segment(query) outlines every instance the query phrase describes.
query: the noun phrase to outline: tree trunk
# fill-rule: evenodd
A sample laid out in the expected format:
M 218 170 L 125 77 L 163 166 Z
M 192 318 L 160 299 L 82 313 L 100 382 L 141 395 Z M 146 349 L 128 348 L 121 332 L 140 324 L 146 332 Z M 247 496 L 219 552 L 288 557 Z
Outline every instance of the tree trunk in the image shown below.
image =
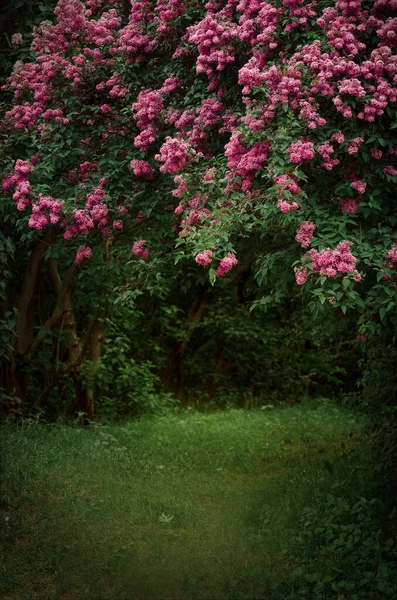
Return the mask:
M 95 371 L 95 364 L 99 359 L 102 353 L 103 346 L 106 340 L 106 334 L 105 325 L 103 319 L 94 317 L 93 325 L 91 330 L 90 339 L 90 346 L 88 354 L 88 360 L 92 362 Z M 86 400 L 87 404 L 87 418 L 92 420 L 94 413 L 94 395 L 93 390 L 88 387 Z
M 83 382 L 81 370 L 81 364 L 87 350 L 90 346 L 90 336 L 94 322 L 91 322 L 87 332 L 86 338 L 83 345 L 78 334 L 76 322 L 73 309 L 70 288 L 67 289 L 63 296 L 64 286 L 59 274 L 58 263 L 55 259 L 50 259 L 48 264 L 50 277 L 57 295 L 57 307 L 60 303 L 59 300 L 62 294 L 62 302 L 61 313 L 63 316 L 63 322 L 64 330 L 69 332 L 67 341 L 68 355 L 68 367 L 65 371 L 70 372 L 72 378 L 75 394 L 75 408 L 76 412 L 84 414 L 83 422 L 92 421 L 94 413 L 93 395 L 89 391 L 87 387 Z
M 183 400 L 184 390 L 185 374 L 183 366 L 183 356 L 196 328 L 203 316 L 210 299 L 210 295 L 205 288 L 202 288 L 195 298 L 189 310 L 186 323 L 184 327 L 185 331 L 184 337 L 170 353 L 168 358 L 166 383 L 167 387 L 174 389 L 176 395 L 179 400 Z
M 34 317 L 36 302 L 36 291 L 41 270 L 41 266 L 45 250 L 50 246 L 53 240 L 53 231 L 47 230 L 42 239 L 35 244 L 31 251 L 26 268 L 20 293 L 15 305 L 17 310 L 14 341 L 9 363 L 6 372 L 6 388 L 7 394 L 11 397 L 19 398 L 24 403 L 27 391 L 29 368 L 29 359 L 27 354 L 33 340 L 34 334 Z

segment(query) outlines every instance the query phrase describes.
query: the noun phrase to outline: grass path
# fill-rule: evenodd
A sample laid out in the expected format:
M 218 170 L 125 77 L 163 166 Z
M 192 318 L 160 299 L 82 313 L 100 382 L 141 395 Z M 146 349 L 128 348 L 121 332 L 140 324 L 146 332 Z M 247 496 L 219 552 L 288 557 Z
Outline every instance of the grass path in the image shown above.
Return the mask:
M 5 600 L 242 600 L 271 598 L 272 582 L 286 581 L 303 551 L 299 546 L 302 508 L 312 503 L 319 492 L 332 486 L 335 478 L 344 477 L 343 467 L 332 468 L 344 448 L 355 445 L 361 426 L 357 418 L 325 401 L 310 404 L 248 412 L 235 410 L 224 413 L 209 414 L 185 413 L 112 425 L 98 425 L 86 430 L 57 426 L 2 426 L 2 482 L 0 520 L 3 550 L 0 568 L 0 597 Z

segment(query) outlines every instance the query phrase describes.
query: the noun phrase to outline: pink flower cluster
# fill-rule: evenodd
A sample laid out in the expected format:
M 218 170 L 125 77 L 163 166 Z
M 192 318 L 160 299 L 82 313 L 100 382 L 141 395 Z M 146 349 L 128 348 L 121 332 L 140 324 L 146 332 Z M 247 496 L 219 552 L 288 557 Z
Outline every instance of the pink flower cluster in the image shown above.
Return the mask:
M 347 144 L 348 148 L 348 154 L 356 154 L 359 150 L 360 147 L 364 140 L 361 137 L 357 137 Z
M 109 232 L 108 227 L 110 209 L 104 201 L 106 194 L 104 187 L 106 179 L 102 178 L 97 186 L 87 195 L 84 209 L 77 209 L 73 211 L 72 221 L 67 224 L 64 234 L 64 238 L 68 240 L 79 235 L 87 235 L 95 226 L 105 234 Z
M 23 43 L 23 37 L 21 33 L 16 33 L 12 35 L 11 39 L 11 43 L 13 48 L 19 48 Z
M 153 176 L 154 170 L 152 166 L 148 162 L 144 160 L 135 160 L 135 159 L 131 161 L 130 165 L 135 177 L 142 177 L 148 180 L 153 180 Z
M 78 250 L 75 260 L 76 263 L 80 264 L 86 260 L 91 258 L 92 256 L 92 250 L 88 247 L 84 245 L 81 245 Z
M 313 142 L 309 141 L 299 140 L 291 144 L 287 150 L 290 158 L 290 162 L 300 164 L 304 162 L 307 162 L 313 159 L 315 155 Z
M 296 282 L 298 285 L 302 285 L 307 281 L 308 275 L 307 269 L 306 267 L 301 265 L 302 266 L 295 267 L 294 269 Z
M 331 156 L 334 151 L 334 147 L 329 142 L 325 142 L 317 147 L 317 152 L 319 153 L 323 160 L 322 166 L 327 170 L 331 170 L 332 169 L 339 164 L 340 161 L 337 159 L 332 159 Z
M 192 227 L 197 224 L 204 222 L 210 218 L 211 214 L 209 210 L 205 208 L 194 208 L 188 212 L 185 218 L 181 222 L 181 230 L 179 234 L 180 236 L 190 232 Z
M 393 269 L 397 269 L 397 246 L 395 245 L 389 251 L 386 255 L 386 260 L 387 258 L 389 268 Z
M 196 69 L 197 73 L 205 73 L 210 80 L 214 80 L 215 73 L 222 71 L 231 63 L 235 60 L 233 48 L 231 42 L 238 37 L 238 31 L 236 26 L 230 21 L 224 18 L 223 19 L 218 16 L 207 15 L 203 20 L 187 29 L 187 41 L 197 46 L 199 52 L 196 64 Z
M 361 180 L 357 178 L 352 181 L 351 186 L 354 189 L 360 194 L 364 194 L 366 189 L 367 184 L 361 181 Z
M 299 226 L 297 230 L 295 240 L 301 244 L 302 248 L 307 248 L 310 244 L 313 237 L 313 234 L 317 226 L 313 223 L 308 221 L 303 221 Z
M 382 150 L 378 149 L 375 149 L 371 148 L 370 151 L 371 155 L 374 159 L 379 160 L 382 158 L 383 154 Z
M 291 211 L 297 210 L 301 207 L 300 206 L 297 202 L 293 201 L 279 200 L 277 202 L 278 209 L 279 207 L 282 213 L 287 213 Z
M 146 150 L 156 139 L 158 128 L 157 118 L 164 107 L 162 96 L 159 92 L 147 89 L 140 92 L 136 101 L 132 106 L 134 113 L 134 119 L 141 132 L 135 138 L 134 145 L 142 151 Z
M 354 214 L 357 212 L 359 205 L 360 204 L 358 200 L 347 198 L 339 198 L 339 207 L 341 211 L 342 212 L 346 212 L 349 214 Z
M 160 153 L 155 156 L 155 158 L 158 162 L 163 163 L 160 169 L 161 172 L 166 173 L 176 173 L 184 168 L 187 164 L 191 162 L 196 153 L 189 143 L 180 139 L 174 138 L 167 136 L 165 141 L 160 149 Z
M 297 196 L 300 194 L 301 190 L 296 180 L 296 178 L 287 174 L 284 174 L 279 176 L 274 176 L 274 182 L 278 188 L 277 192 L 280 197 L 278 201 L 277 200 L 277 205 L 280 209 L 282 213 L 287 213 L 291 211 L 298 210 L 301 206 L 290 196 L 293 195 Z
M 169 77 L 164 81 L 162 86 L 159 91 L 162 94 L 169 94 L 176 90 L 180 88 L 182 83 L 180 79 L 176 77 Z
M 203 266 L 206 266 L 212 262 L 212 251 L 210 250 L 206 250 L 196 255 L 195 260 L 197 263 Z
M 217 277 L 222 276 L 223 276 L 228 272 L 235 266 L 239 263 L 236 257 L 233 253 L 229 253 L 228 255 L 221 260 L 219 265 L 215 273 Z
M 248 191 L 251 187 L 256 173 L 261 170 L 267 161 L 270 155 L 270 141 L 258 142 L 248 149 L 242 142 L 242 136 L 237 131 L 232 133 L 231 139 L 225 146 L 225 155 L 228 160 L 227 164 L 230 170 L 229 178 L 236 177 L 241 177 L 241 190 Z
M 301 109 L 298 115 L 299 119 L 303 119 L 307 121 L 308 127 L 310 129 L 314 129 L 318 127 L 326 125 L 326 121 L 319 113 L 317 107 L 315 107 L 313 103 L 306 100 L 301 100 L 299 104 Z
M 182 198 L 184 194 L 188 193 L 187 180 L 183 177 L 179 175 L 177 175 L 174 179 L 174 183 L 178 184 L 176 189 L 171 192 L 173 196 L 178 198 Z
M 344 142 L 345 138 L 344 134 L 340 131 L 331 136 L 331 141 L 334 141 L 338 143 L 338 144 L 342 144 Z
M 387 165 L 383 170 L 384 173 L 391 176 L 397 176 L 397 169 L 391 165 Z
M 332 249 L 328 248 L 324 250 L 320 251 L 312 249 L 305 255 L 311 259 L 313 272 L 333 278 L 338 274 L 346 274 L 351 273 L 356 281 L 360 281 L 361 277 L 356 268 L 357 259 L 352 254 L 350 250 L 351 242 L 344 240 L 337 245 L 336 249 Z
M 40 194 L 38 196 L 38 200 L 32 203 L 32 212 L 28 223 L 29 227 L 39 230 L 43 229 L 46 225 L 59 223 L 62 207 L 64 203 L 60 200 L 55 200 L 51 197 Z
M 147 243 L 146 240 L 140 240 L 135 242 L 132 248 L 132 253 L 140 257 L 145 260 L 148 257 L 149 253 L 148 249 L 144 248 L 145 244 Z
M 16 203 L 17 210 L 22 211 L 31 203 L 31 186 L 28 178 L 31 171 L 34 168 L 33 161 L 25 161 L 17 158 L 13 171 L 10 174 L 6 175 L 2 181 L 2 186 L 4 191 L 8 191 L 15 186 L 15 190 L 13 197 Z

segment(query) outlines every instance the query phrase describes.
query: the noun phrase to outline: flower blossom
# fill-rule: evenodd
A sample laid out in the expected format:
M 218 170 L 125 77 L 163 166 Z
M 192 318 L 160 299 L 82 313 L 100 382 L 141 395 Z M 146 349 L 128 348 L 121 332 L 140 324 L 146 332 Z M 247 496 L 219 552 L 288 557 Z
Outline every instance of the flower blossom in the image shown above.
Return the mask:
M 310 244 L 313 237 L 313 234 L 317 226 L 313 222 L 304 221 L 299 226 L 297 230 L 295 240 L 301 244 L 302 248 L 307 248 Z
M 148 180 L 152 180 L 154 171 L 153 167 L 145 160 L 132 160 L 130 164 L 132 170 L 136 178 L 137 177 L 143 177 Z
M 203 266 L 206 266 L 212 262 L 212 251 L 210 250 L 206 250 L 196 255 L 195 260 L 197 263 Z
M 300 266 L 294 268 L 296 282 L 298 285 L 302 285 L 306 282 L 308 277 L 307 268 L 304 266 Z
M 309 141 L 298 140 L 297 142 L 291 144 L 287 150 L 289 154 L 291 163 L 295 163 L 300 164 L 300 163 L 309 161 L 313 159 L 315 155 L 313 142 Z
M 351 187 L 361 194 L 364 194 L 366 189 L 367 184 L 358 179 L 357 179 L 351 183 Z
M 294 210 L 298 210 L 300 207 L 298 203 L 294 201 L 290 202 L 289 202 L 285 200 L 278 200 L 277 203 L 278 209 L 279 207 L 282 213 L 287 213 Z
M 81 245 L 78 250 L 75 260 L 76 263 L 80 264 L 86 260 L 90 259 L 92 256 L 92 251 L 89 247 L 82 245 Z
M 145 260 L 148 256 L 149 255 L 149 251 L 143 247 L 146 243 L 146 240 L 140 240 L 136 242 L 135 242 L 132 248 L 132 253 L 140 257 Z
M 167 136 L 163 144 L 160 149 L 160 153 L 155 156 L 155 159 L 159 162 L 165 163 L 160 167 L 160 171 L 164 173 L 176 173 L 184 168 L 187 163 L 191 161 L 195 151 L 191 148 L 187 142 Z
M 383 170 L 384 173 L 393 176 L 397 176 L 397 172 L 396 168 L 391 165 L 387 165 Z
M 228 254 L 228 255 L 221 260 L 219 265 L 216 271 L 216 276 L 223 276 L 228 272 L 236 265 L 238 264 L 238 261 L 235 255 L 231 253 Z
M 345 274 L 352 273 L 357 282 L 361 280 L 361 276 L 356 270 L 356 263 L 357 259 L 350 252 L 351 242 L 345 240 L 340 242 L 335 249 L 327 248 L 321 251 L 318 251 L 314 249 L 310 250 L 305 256 L 310 257 L 312 261 L 313 272 L 333 278 L 338 274 Z
M 339 201 L 339 207 L 341 211 L 342 212 L 346 212 L 349 214 L 354 214 L 357 212 L 359 205 L 359 201 L 354 199 L 346 198 L 340 198 Z

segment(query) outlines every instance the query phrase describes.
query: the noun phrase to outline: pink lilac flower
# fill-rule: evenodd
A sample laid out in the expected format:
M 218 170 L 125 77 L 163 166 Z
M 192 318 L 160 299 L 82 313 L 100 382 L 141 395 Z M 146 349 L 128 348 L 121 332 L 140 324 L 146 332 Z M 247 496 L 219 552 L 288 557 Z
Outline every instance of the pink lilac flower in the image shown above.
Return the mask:
M 175 176 L 174 181 L 177 185 L 178 186 L 174 191 L 173 189 L 172 194 L 174 197 L 181 198 L 189 191 L 187 185 L 186 186 L 186 181 L 182 176 L 179 175 Z
M 393 176 L 397 176 L 397 172 L 396 168 L 391 165 L 387 165 L 383 170 L 384 173 Z
M 334 278 L 338 273 L 343 274 L 352 273 L 357 281 L 360 281 L 361 277 L 355 268 L 357 259 L 351 254 L 350 248 L 352 243 L 344 239 L 334 250 L 329 248 L 319 251 L 312 249 L 304 256 L 311 257 L 313 271 L 323 276 L 327 276 Z
M 360 147 L 364 140 L 360 137 L 356 137 L 356 138 L 352 140 L 353 141 L 347 143 L 348 150 L 348 154 L 356 154 L 359 150 Z
M 382 158 L 383 154 L 382 150 L 378 149 L 375 149 L 371 148 L 370 151 L 371 155 L 374 159 L 379 160 Z
M 309 161 L 313 159 L 315 155 L 314 148 L 314 144 L 310 141 L 306 141 L 300 140 L 291 144 L 287 150 L 289 154 L 291 163 L 300 163 Z
M 278 209 L 279 207 L 282 213 L 287 213 L 294 210 L 298 210 L 300 207 L 298 203 L 293 201 L 291 202 L 284 200 L 278 200 L 277 203 Z
M 64 201 L 56 200 L 49 196 L 45 196 L 40 193 L 37 200 L 32 205 L 32 212 L 28 223 L 29 227 L 39 230 L 43 229 L 47 224 L 57 224 L 60 219 L 63 202 Z
M 302 285 L 306 282 L 308 277 L 307 268 L 304 266 L 300 266 L 294 268 L 296 282 L 298 285 Z
M 388 263 L 389 268 L 393 269 L 397 269 L 397 246 L 393 246 L 390 251 L 386 254 L 386 258 L 389 262 Z
M 159 170 L 164 173 L 176 173 L 184 168 L 187 163 L 191 162 L 195 152 L 187 142 L 167 136 L 163 144 L 160 149 L 160 153 L 155 156 L 155 159 L 159 162 L 163 163 Z
M 317 147 L 317 150 L 323 159 L 322 166 L 327 170 L 331 170 L 335 166 L 339 164 L 339 159 L 331 159 L 331 155 L 334 151 L 333 145 L 328 142 L 325 142 Z
M 134 145 L 142 151 L 146 151 L 150 144 L 154 142 L 156 138 L 158 130 L 158 125 L 157 121 L 160 113 L 164 107 L 162 96 L 159 92 L 148 89 L 140 91 L 137 100 L 132 106 L 136 123 L 141 132 L 136 138 L 135 136 Z
M 359 205 L 360 204 L 358 200 L 347 198 L 339 198 L 339 207 L 341 211 L 342 212 L 346 212 L 349 214 L 353 214 L 357 212 Z
M 195 260 L 197 263 L 203 266 L 206 266 L 212 262 L 212 251 L 210 250 L 206 250 L 196 255 Z
M 207 169 L 204 174 L 202 181 L 203 182 L 211 182 L 215 180 L 216 172 L 217 174 L 217 170 L 214 166 L 213 168 Z
M 351 187 L 361 194 L 364 194 L 366 189 L 367 184 L 358 179 L 351 183 Z
M 301 244 L 302 248 L 307 248 L 310 244 L 313 237 L 313 234 L 317 226 L 312 222 L 304 221 L 299 226 L 297 230 L 295 240 Z
M 89 247 L 82 245 L 81 245 L 78 250 L 75 260 L 76 263 L 80 264 L 86 260 L 90 259 L 92 256 L 92 251 Z
M 268 141 L 255 143 L 251 148 L 247 148 L 242 142 L 240 133 L 236 130 L 232 135 L 229 142 L 225 146 L 225 155 L 228 160 L 228 165 L 230 172 L 228 175 L 229 179 L 233 177 L 241 177 L 241 189 L 246 192 L 251 188 L 256 172 L 260 171 L 270 156 L 270 142 Z
M 340 131 L 331 136 L 331 141 L 334 141 L 340 144 L 341 144 L 344 142 L 345 138 L 344 134 Z
M 133 172 L 136 177 L 143 177 L 148 180 L 152 180 L 154 171 L 153 167 L 145 160 L 132 160 L 130 164 L 131 168 Z
M 146 240 L 140 240 L 136 242 L 135 242 L 132 248 L 132 253 L 140 257 L 145 260 L 148 256 L 149 255 L 149 251 L 143 247 L 147 243 Z
M 228 272 L 236 265 L 238 264 L 238 261 L 235 255 L 231 253 L 228 254 L 228 255 L 221 260 L 219 265 L 216 271 L 216 276 L 223 276 Z

